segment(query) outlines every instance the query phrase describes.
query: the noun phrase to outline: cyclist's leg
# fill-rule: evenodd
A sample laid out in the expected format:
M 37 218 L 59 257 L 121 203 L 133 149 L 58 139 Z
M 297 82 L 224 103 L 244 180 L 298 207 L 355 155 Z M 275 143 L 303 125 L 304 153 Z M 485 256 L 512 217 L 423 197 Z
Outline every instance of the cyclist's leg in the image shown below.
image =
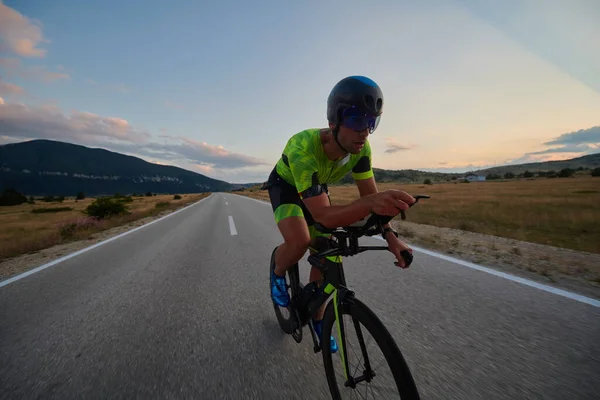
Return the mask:
M 310 244 L 310 235 L 307 223 L 305 219 L 301 201 L 294 187 L 280 178 L 274 169 L 269 179 L 272 183 L 269 187 L 269 194 L 276 223 L 285 241 L 276 249 L 275 258 L 275 269 L 272 279 L 272 296 L 277 304 L 284 307 L 289 304 L 289 295 L 285 287 L 285 274 L 288 269 L 299 261 L 307 251 Z
M 318 231 L 314 226 L 314 220 L 308 210 L 302 205 L 304 214 L 307 221 L 310 234 L 311 244 L 311 248 L 319 251 L 321 246 L 319 240 L 331 238 L 331 235 Z M 322 321 L 327 302 L 320 307 L 313 317 L 313 323 L 317 334 L 320 340 L 322 340 Z M 322 273 L 317 267 L 311 267 L 309 278 L 310 283 L 316 281 L 320 287 L 322 285 Z M 332 353 L 336 353 L 338 348 L 337 343 L 334 337 L 330 335 L 330 348 Z M 337 256 L 327 257 L 326 258 L 335 262 L 340 262 L 341 257 Z M 329 198 L 329 194 L 327 190 L 327 194 Z M 310 253 L 314 253 L 312 249 Z M 331 205 L 330 198 L 329 201 Z

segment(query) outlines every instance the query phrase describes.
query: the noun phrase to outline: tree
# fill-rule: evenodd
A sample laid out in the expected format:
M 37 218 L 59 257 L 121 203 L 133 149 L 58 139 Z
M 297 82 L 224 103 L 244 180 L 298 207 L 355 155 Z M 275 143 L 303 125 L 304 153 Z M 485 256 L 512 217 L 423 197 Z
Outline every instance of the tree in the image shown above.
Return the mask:
M 85 199 L 85 195 L 84 192 L 80 191 L 81 192 L 78 192 L 76 196 L 76 200 L 81 200 Z
M 524 177 L 526 178 L 530 178 L 535 176 L 534 175 L 533 173 L 529 171 L 525 171 L 524 173 Z
M 558 175 L 560 177 L 569 177 L 573 175 L 575 171 L 573 169 L 569 168 L 564 168 L 562 169 L 561 169 Z
M 424 180 L 424 184 L 429 185 L 433 184 L 432 183 L 431 179 L 428 178 Z
M 594 177 L 600 177 L 600 167 L 599 167 L 592 169 L 591 175 Z
M 504 174 L 504 178 L 507 179 L 511 179 L 515 178 L 515 177 L 514 173 L 510 172 L 507 172 Z

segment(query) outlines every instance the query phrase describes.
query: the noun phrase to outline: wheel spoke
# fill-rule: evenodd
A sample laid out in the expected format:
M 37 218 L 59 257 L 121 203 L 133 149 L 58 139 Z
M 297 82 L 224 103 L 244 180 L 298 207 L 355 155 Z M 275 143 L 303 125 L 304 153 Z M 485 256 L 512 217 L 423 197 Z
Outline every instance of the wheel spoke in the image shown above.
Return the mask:
M 346 303 L 341 310 L 339 318 L 351 318 L 352 322 L 348 323 L 346 319 L 339 321 L 344 324 L 345 350 L 347 355 L 348 373 L 354 380 L 361 379 L 354 386 L 354 388 L 345 386 L 346 378 L 341 361 L 341 352 L 334 354 L 326 353 L 325 358 L 325 367 L 330 385 L 335 379 L 337 390 L 343 397 L 364 399 L 369 398 L 383 399 L 392 398 L 400 398 L 396 377 L 402 375 L 410 380 L 410 371 L 406 369 L 402 355 L 393 342 L 389 342 L 390 337 L 379 320 L 371 318 L 368 312 L 364 312 L 364 304 Z M 328 314 L 328 330 L 335 339 L 340 337 L 334 318 Z M 410 397 L 418 394 L 414 393 L 406 393 Z M 358 346 L 353 343 L 353 341 L 358 342 Z M 329 360 L 328 357 L 336 357 Z M 395 374 L 393 368 L 397 369 Z

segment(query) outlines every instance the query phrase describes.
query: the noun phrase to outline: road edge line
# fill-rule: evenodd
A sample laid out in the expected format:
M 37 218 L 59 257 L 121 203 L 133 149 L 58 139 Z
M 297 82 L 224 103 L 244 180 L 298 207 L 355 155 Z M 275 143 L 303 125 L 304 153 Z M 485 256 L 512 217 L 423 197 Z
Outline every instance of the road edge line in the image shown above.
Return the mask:
M 213 194 L 212 192 L 210 195 L 198 201 L 159 218 L 142 225 L 121 233 L 117 235 L 74 252 L 66 255 L 47 263 L 25 272 L 2 281 L 0 281 L 0 288 L 1 288 L 19 280 L 67 260 L 107 243 L 111 242 L 129 234 L 151 225 L 167 218 L 198 204 L 211 197 Z
M 413 250 L 469 268 L 486 273 L 515 282 L 554 294 L 587 304 L 596 307 L 600 307 L 600 301 L 586 296 L 540 283 L 529 279 L 524 278 L 477 264 L 426 249 L 416 246 L 411 245 L 407 242 Z M 271 205 L 268 202 L 242 195 L 236 195 L 247 198 L 266 205 Z M 376 239 L 384 241 L 386 240 L 378 236 L 373 236 Z

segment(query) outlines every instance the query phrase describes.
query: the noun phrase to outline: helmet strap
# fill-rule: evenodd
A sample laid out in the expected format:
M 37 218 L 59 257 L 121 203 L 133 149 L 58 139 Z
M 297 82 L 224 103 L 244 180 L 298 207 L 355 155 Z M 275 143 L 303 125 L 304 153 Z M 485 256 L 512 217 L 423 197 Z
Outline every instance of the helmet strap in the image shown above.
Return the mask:
M 340 125 L 338 122 L 335 127 L 332 131 L 333 135 L 334 138 L 339 147 L 347 154 L 349 153 L 341 144 L 338 139 L 338 136 Z

